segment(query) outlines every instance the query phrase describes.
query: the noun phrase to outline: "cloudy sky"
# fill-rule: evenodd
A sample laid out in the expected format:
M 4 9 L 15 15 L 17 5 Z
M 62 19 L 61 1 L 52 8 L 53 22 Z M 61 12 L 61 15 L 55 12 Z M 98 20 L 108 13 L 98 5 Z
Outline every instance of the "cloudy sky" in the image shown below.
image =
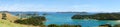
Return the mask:
M 81 12 L 120 12 L 120 0 L 0 0 L 0 11 L 33 11 L 46 12 L 66 12 L 70 11 Z

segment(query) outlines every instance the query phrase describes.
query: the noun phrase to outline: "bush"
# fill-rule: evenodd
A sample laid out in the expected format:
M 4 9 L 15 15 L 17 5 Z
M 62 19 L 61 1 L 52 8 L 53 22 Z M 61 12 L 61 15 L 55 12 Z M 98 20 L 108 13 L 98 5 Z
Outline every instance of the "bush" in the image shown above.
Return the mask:
M 65 25 L 61 25 L 61 27 L 82 27 L 79 25 L 73 25 L 63 24 Z
M 55 24 L 52 24 L 48 25 L 48 27 L 59 27 L 59 26 Z
M 7 18 L 6 14 L 7 13 L 2 13 L 2 19 L 6 20 L 6 16 Z
M 51 24 L 47 26 L 50 27 L 82 27 L 79 25 L 70 25 L 66 24 L 62 25 Z
M 115 27 L 120 27 L 120 24 L 116 24 L 116 25 L 113 26 Z
M 39 25 L 43 25 L 43 21 L 47 20 L 44 18 L 46 17 L 40 16 L 36 16 L 23 20 L 16 20 L 15 23 L 25 24 L 30 25 L 36 25 L 34 26 Z
M 101 25 L 98 27 L 113 27 L 109 24 L 103 24 L 105 25 Z

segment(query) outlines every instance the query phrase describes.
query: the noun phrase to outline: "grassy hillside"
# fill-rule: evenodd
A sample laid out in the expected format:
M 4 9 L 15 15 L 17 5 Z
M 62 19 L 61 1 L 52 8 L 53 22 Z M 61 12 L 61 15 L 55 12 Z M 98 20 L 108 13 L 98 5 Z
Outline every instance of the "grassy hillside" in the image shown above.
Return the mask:
M 18 17 L 16 16 L 11 15 L 13 14 L 7 13 L 6 14 L 6 20 L 3 20 L 2 17 L 2 13 L 0 13 L 0 27 L 42 27 L 40 26 L 27 25 L 22 24 L 14 23 L 15 20 L 18 20 Z
M 27 25 L 19 24 L 13 23 L 9 21 L 5 20 L 0 20 L 0 27 L 39 27 L 41 26 L 37 26 Z
M 8 20 L 12 22 L 13 22 L 19 18 L 16 16 L 11 15 L 13 14 L 7 13 L 6 14 L 6 20 Z M 1 12 L 0 14 L 0 19 L 2 19 L 2 15 L 3 16 Z
M 16 26 L 22 27 L 18 24 L 15 24 L 10 22 L 6 20 L 0 20 L 0 27 L 18 27 Z

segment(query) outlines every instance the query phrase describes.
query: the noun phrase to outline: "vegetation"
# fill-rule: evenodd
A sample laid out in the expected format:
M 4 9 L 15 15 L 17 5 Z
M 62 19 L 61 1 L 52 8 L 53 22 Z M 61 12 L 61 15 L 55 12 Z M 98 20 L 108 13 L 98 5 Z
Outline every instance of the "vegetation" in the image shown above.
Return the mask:
M 114 25 L 113 27 L 120 27 L 120 24 L 116 24 L 118 25 Z
M 14 16 L 9 13 L 0 13 L 0 19 L 1 17 L 0 22 L 0 27 L 45 27 L 45 25 L 43 25 L 43 21 L 44 21 L 47 19 L 43 16 L 36 16 L 38 15 L 34 16 L 33 16 L 27 19 L 18 19 L 18 17 L 16 16 Z M 16 23 L 13 23 L 14 22 Z
M 74 19 L 91 19 L 104 20 L 120 20 L 120 16 L 119 18 L 120 14 L 116 13 L 98 13 L 100 14 L 90 15 L 75 15 L 71 18 Z
M 38 26 L 26 25 L 13 23 L 7 20 L 0 20 L 0 27 L 36 27 Z
M 48 25 L 48 27 L 59 27 L 59 26 L 55 24 L 52 24 Z
M 105 25 L 101 25 L 98 27 L 113 27 L 109 24 L 103 24 Z
M 79 25 L 70 25 L 66 24 L 62 25 L 51 24 L 47 26 L 50 27 L 82 27 Z
M 21 27 L 21 25 L 12 23 L 6 20 L 0 20 L 0 27 L 17 27 L 17 26 Z
M 6 20 L 6 16 L 7 18 L 6 14 L 7 13 L 2 13 L 2 19 Z
M 65 25 L 61 25 L 61 27 L 82 27 L 79 25 L 73 25 L 63 24 Z
M 27 19 L 21 20 L 16 20 L 15 23 L 25 24 L 30 25 L 35 25 L 35 26 L 39 25 L 43 25 L 43 21 L 47 20 L 44 18 L 46 17 L 40 16 L 35 16 Z

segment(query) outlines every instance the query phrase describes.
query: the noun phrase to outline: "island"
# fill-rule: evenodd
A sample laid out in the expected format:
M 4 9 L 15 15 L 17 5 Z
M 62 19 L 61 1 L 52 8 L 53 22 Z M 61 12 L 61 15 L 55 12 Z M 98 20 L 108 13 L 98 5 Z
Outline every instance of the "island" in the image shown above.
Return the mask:
M 103 20 L 120 20 L 120 14 L 118 13 L 96 13 L 98 14 L 90 15 L 84 15 L 76 14 L 71 17 L 73 19 L 90 19 Z

